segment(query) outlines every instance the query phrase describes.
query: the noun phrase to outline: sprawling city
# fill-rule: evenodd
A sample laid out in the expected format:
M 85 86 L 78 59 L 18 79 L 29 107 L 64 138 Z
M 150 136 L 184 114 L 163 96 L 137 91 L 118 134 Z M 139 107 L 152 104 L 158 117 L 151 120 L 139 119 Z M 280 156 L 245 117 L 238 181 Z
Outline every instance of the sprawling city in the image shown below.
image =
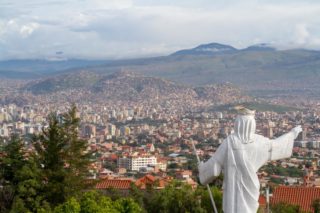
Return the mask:
M 270 188 L 280 190 L 280 195 L 275 194 L 271 199 L 281 199 L 281 186 L 291 186 L 316 188 L 320 186 L 320 174 L 318 169 L 320 152 L 320 110 L 313 104 L 305 103 L 295 107 L 288 101 L 287 105 L 274 104 L 278 100 L 263 100 L 244 95 L 240 89 L 230 84 L 224 84 L 198 89 L 181 88 L 161 79 L 155 78 L 148 78 L 126 72 L 116 73 L 115 79 L 109 79 L 112 91 L 99 97 L 94 96 L 87 91 L 79 89 L 55 92 L 48 95 L 43 94 L 35 95 L 30 92 L 12 91 L 8 85 L 2 84 L 3 91 L 9 91 L 3 97 L 0 116 L 1 125 L 0 135 L 3 139 L 3 144 L 7 143 L 11 135 L 20 135 L 24 141 L 26 152 L 31 155 L 34 151 L 34 147 L 31 141 L 32 135 L 40 135 L 49 125 L 49 116 L 51 112 L 59 117 L 76 105 L 76 115 L 81 121 L 78 131 L 79 137 L 87 142 L 86 152 L 91 153 L 91 161 L 88 167 L 89 173 L 87 179 L 97 181 L 96 185 L 91 187 L 100 191 L 106 191 L 114 189 L 126 195 L 134 183 L 139 189 L 144 189 L 149 185 L 156 185 L 157 190 L 164 189 L 167 185 L 176 180 L 188 184 L 194 189 L 199 187 L 197 162 L 191 143 L 196 143 L 197 153 L 203 161 L 209 159 L 215 152 L 224 139 L 233 132 L 234 123 L 237 113 L 233 108 L 236 104 L 244 104 L 256 110 L 257 134 L 273 139 L 289 131 L 297 125 L 302 125 L 303 131 L 295 141 L 291 158 L 277 161 L 271 161 L 259 170 L 258 175 L 261 186 L 260 204 L 263 209 L 266 205 L 266 189 Z M 140 91 L 133 95 L 131 90 L 122 87 L 131 88 L 133 82 L 145 81 L 140 84 Z M 221 180 L 214 183 L 221 187 Z M 165 82 L 164 89 L 158 88 Z M 116 85 L 121 80 L 122 84 Z
M 0 25 L 0 213 L 88 213 L 92 212 L 145 213 L 223 212 L 228 213 L 320 213 L 320 50 L 316 19 L 320 7 L 319 3 L 285 3 L 249 1 L 242 6 L 234 2 L 233 8 L 229 4 L 190 1 L 182 3 L 156 3 L 152 1 L 105 1 L 62 2 L 33 0 L 29 4 L 4 2 Z M 285 38 L 270 35 L 259 27 L 262 20 L 268 20 L 264 23 L 274 34 L 277 29 Z M 235 36 L 229 28 L 242 26 L 244 33 Z M 274 26 L 283 22 L 294 30 L 289 32 Z M 242 17 L 242 21 L 252 24 L 252 28 L 235 20 L 249 11 L 253 13 Z M 221 32 L 202 26 L 199 22 L 222 28 Z M 61 17 L 55 17 L 49 8 L 56 9 Z M 201 36 L 195 30 L 203 31 L 205 35 Z M 305 11 L 309 11 L 308 16 L 301 16 Z M 220 26 L 220 22 L 226 23 L 225 28 Z M 258 154 L 265 146 L 267 151 Z M 189 20 L 191 16 L 199 21 Z M 225 17 L 232 19 L 227 23 Z M 252 21 L 253 15 L 258 21 Z

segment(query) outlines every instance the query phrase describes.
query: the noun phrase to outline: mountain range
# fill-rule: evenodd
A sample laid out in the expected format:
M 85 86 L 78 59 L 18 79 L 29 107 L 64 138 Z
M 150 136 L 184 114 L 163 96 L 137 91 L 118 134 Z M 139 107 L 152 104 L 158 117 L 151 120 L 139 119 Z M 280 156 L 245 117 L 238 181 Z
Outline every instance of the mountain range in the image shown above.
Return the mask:
M 237 49 L 229 45 L 214 43 L 201 45 L 190 49 L 181 50 L 167 56 L 148 58 L 120 60 L 98 61 L 71 60 L 54 62 L 52 61 L 48 62 L 36 60 L 34 61 L 4 61 L 0 62 L 0 77 L 25 79 L 26 78 L 36 79 L 35 84 L 42 84 L 50 90 L 53 88 L 62 88 L 71 86 L 78 87 L 77 76 L 84 72 L 92 74 L 85 84 L 79 86 L 85 86 L 95 79 L 94 75 L 107 75 L 121 71 L 126 71 L 151 77 L 158 77 L 186 85 L 191 85 L 194 87 L 229 82 L 253 95 L 260 96 L 279 95 L 285 96 L 293 94 L 316 96 L 320 90 L 320 51 L 302 49 L 278 50 L 267 44 L 261 44 L 255 45 L 242 49 Z M 68 73 L 76 79 L 65 81 L 53 80 Z

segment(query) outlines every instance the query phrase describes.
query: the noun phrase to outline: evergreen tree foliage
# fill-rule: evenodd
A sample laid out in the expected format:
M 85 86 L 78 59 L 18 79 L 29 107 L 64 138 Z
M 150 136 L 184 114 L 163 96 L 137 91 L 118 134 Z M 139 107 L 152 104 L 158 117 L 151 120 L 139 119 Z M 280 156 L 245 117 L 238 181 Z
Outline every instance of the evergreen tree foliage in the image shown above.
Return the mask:
M 24 144 L 18 135 L 13 135 L 7 143 L 1 142 L 1 152 L 3 156 L 0 160 L 0 212 L 50 212 L 50 208 L 64 202 L 70 197 L 78 195 L 88 186 L 86 179 L 90 162 L 90 153 L 87 152 L 87 141 L 79 139 L 78 132 L 80 121 L 76 116 L 77 111 L 74 105 L 66 114 L 58 115 L 51 113 L 48 118 L 48 127 L 43 129 L 39 135 L 34 135 L 33 140 L 33 144 L 35 149 L 35 153 L 26 153 L 24 149 Z
M 19 180 L 16 173 L 20 171 L 25 163 L 23 145 L 24 147 L 22 140 L 16 135 L 12 135 L 9 141 L 2 147 L 4 155 L 0 160 L 0 212 L 8 212 L 11 208 L 17 189 L 17 187 Z
M 34 137 L 34 144 L 38 158 L 38 162 L 42 170 L 42 178 L 44 183 L 43 187 L 43 191 L 45 198 L 48 202 L 54 206 L 65 201 L 66 199 L 66 192 L 67 185 L 65 185 L 66 173 L 64 168 L 65 151 L 65 140 L 62 128 L 58 118 L 55 114 L 51 114 L 48 119 L 49 123 L 49 127 L 42 130 L 42 133 Z
M 49 205 L 44 199 L 42 195 L 42 190 L 41 171 L 35 162 L 33 157 L 29 157 L 24 166 L 16 173 L 18 182 L 12 208 L 12 212 L 38 212 L 42 210 L 46 212 L 50 209 Z
M 90 163 L 90 159 L 91 153 L 87 152 L 88 142 L 85 140 L 79 138 L 80 119 L 76 116 L 77 110 L 75 106 L 73 106 L 68 113 L 63 114 L 62 119 L 62 131 L 64 136 L 66 149 L 65 156 L 65 169 L 67 173 L 66 182 L 68 186 L 67 191 L 67 196 L 71 196 L 77 193 L 86 188 L 90 185 L 88 181 L 85 181 L 89 174 L 89 170 L 88 167 Z
M 42 168 L 43 172 L 44 189 L 45 199 L 53 206 L 55 206 L 66 201 L 70 197 L 74 196 L 78 194 L 87 187 L 87 183 L 86 178 L 88 174 L 88 167 L 90 163 L 90 153 L 86 153 L 87 147 L 87 141 L 79 139 L 78 132 L 80 121 L 76 116 L 76 108 L 74 105 L 69 111 L 61 116 L 52 113 L 48 118 L 49 124 L 48 128 L 43 129 L 41 134 L 33 138 L 34 144 L 38 158 L 39 164 Z
M 11 207 L 14 197 L 14 190 L 12 186 L 10 185 L 1 185 L 0 188 L 0 212 L 3 213 L 10 212 L 8 211 L 12 208 Z
M 30 154 L 28 156 L 24 149 L 24 145 L 21 139 L 16 135 L 12 135 L 9 141 L 3 146 L 4 156 L 0 161 L 0 166 L 1 170 L 0 175 L 0 201 L 1 207 L 0 212 L 12 212 L 16 213 L 23 212 L 38 212 L 41 210 L 48 211 L 48 205 L 41 196 L 42 184 L 40 176 L 41 172 L 35 160 L 35 157 Z
M 24 146 L 22 140 L 16 135 L 12 135 L 10 139 L 7 144 L 3 147 L 3 153 L 5 153 L 5 156 L 0 160 L 1 170 L 1 177 L 4 181 L 4 185 L 9 184 L 15 185 L 17 184 L 16 171 L 18 171 L 22 168 L 25 163 L 25 156 L 24 158 L 25 153 L 23 149 Z

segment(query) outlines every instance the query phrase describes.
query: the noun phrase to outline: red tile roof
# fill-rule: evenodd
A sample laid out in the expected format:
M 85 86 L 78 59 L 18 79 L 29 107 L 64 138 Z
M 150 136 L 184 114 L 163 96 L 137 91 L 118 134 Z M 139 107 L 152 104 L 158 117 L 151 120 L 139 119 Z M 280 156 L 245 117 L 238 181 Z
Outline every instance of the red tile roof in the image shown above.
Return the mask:
M 260 206 L 266 206 L 266 197 L 263 195 L 261 195 L 260 194 L 259 199 L 258 201 Z
M 96 185 L 96 189 L 107 189 L 111 188 L 123 190 L 126 190 L 131 188 L 131 184 L 135 184 L 137 186 L 141 189 L 145 189 L 148 184 L 152 185 L 156 183 L 158 184 L 156 186 L 158 189 L 163 188 L 169 183 L 172 181 L 172 177 L 159 178 L 161 177 L 155 177 L 149 174 L 148 174 L 143 177 L 135 181 L 128 179 L 108 179 L 108 178 L 100 180 Z
M 123 189 L 130 189 L 131 185 L 133 182 L 132 180 L 114 179 L 106 179 L 102 180 L 96 184 L 96 189 L 106 189 L 110 188 L 119 189 L 125 190 Z
M 141 189 L 146 189 L 147 184 L 152 185 L 157 183 L 157 188 L 164 188 L 171 180 L 167 178 L 165 178 L 155 177 L 149 174 L 148 174 L 143 177 L 139 179 L 135 182 L 136 186 L 137 186 Z
M 149 175 L 146 175 L 143 177 L 137 180 L 135 183 L 138 187 L 142 188 L 146 188 L 146 185 L 151 184 L 149 185 L 155 184 L 153 183 L 157 180 L 156 179 L 154 176 L 147 174 Z
M 302 210 L 306 211 L 310 211 L 313 212 L 312 205 L 313 200 L 318 199 L 320 198 L 320 188 L 310 187 L 295 187 L 279 186 L 274 190 L 273 195 L 271 198 L 271 204 L 273 204 L 281 202 L 298 205 L 300 206 Z

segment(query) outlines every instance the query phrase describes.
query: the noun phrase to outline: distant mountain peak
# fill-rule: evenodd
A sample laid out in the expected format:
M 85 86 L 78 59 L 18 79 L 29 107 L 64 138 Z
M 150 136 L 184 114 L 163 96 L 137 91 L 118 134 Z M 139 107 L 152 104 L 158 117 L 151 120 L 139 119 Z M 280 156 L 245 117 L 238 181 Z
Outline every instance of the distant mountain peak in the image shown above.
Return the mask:
M 237 49 L 229 45 L 222 44 L 218 43 L 210 43 L 208 44 L 203 44 L 191 49 L 187 49 L 178 51 L 172 54 L 173 55 L 213 55 L 221 53 L 228 53 L 237 51 Z
M 247 51 L 276 51 L 276 48 L 274 47 L 272 47 L 272 45 L 268 43 L 261 43 L 253 45 L 252 45 L 242 50 Z
M 193 49 L 197 50 L 210 51 L 216 52 L 214 51 L 220 51 L 233 50 L 237 50 L 237 49 L 229 45 L 222 44 L 218 43 L 211 43 L 207 44 L 204 44 L 200 45 Z

